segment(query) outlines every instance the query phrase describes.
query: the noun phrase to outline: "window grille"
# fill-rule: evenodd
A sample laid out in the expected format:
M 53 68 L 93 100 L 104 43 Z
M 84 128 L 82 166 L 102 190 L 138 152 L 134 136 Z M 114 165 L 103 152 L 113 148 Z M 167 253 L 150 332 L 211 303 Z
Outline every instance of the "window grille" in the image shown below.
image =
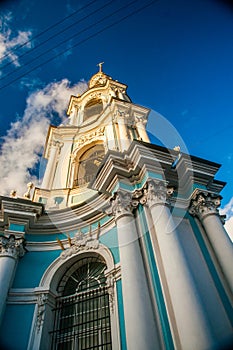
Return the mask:
M 95 349 L 108 350 L 112 350 L 109 303 L 109 296 L 106 285 L 106 280 L 104 274 L 104 270 L 107 266 L 101 262 L 88 261 L 88 258 L 85 258 L 81 266 L 68 278 L 63 290 L 63 296 L 58 298 L 56 302 L 56 307 L 54 310 L 54 329 L 52 333 L 52 350 L 90 350 Z

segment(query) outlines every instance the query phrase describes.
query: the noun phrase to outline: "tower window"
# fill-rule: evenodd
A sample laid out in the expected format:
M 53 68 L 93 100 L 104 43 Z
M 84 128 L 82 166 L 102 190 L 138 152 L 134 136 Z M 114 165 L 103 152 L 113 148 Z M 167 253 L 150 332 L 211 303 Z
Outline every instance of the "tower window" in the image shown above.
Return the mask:
M 102 145 L 96 145 L 91 148 L 85 152 L 83 154 L 80 158 L 79 161 L 78 167 L 77 178 L 74 182 L 74 186 L 84 186 L 86 185 L 94 179 L 97 173 L 99 167 L 105 155 L 104 148 Z
M 105 263 L 97 257 L 89 257 L 78 261 L 69 271 L 63 278 L 60 284 L 60 289 L 62 289 L 62 296 L 57 299 L 56 304 L 54 322 L 54 329 L 52 333 L 52 350 L 88 350 L 101 349 L 112 350 L 111 339 L 109 297 L 106 284 L 106 278 L 104 274 L 106 267 Z
M 101 100 L 94 99 L 87 103 L 84 109 L 84 114 L 83 121 L 85 121 L 89 118 L 93 116 L 97 115 L 101 113 L 103 109 L 103 105 Z

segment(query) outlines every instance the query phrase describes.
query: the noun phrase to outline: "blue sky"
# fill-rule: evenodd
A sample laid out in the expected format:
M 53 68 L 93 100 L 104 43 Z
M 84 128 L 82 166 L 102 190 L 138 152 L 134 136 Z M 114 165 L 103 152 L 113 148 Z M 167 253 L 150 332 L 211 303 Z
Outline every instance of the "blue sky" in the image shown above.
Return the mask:
M 31 174 L 26 168 L 34 167 L 41 149 L 41 141 L 45 136 L 48 123 L 66 119 L 65 111 L 70 95 L 85 90 L 85 83 L 97 70 L 96 64 L 104 60 L 104 71 L 112 77 L 128 85 L 128 93 L 134 103 L 141 104 L 159 113 L 171 123 L 184 142 L 189 153 L 222 164 L 216 178 L 228 182 L 222 193 L 223 197 L 222 206 L 229 219 L 228 226 L 233 232 L 233 195 L 233 148 L 232 144 L 233 122 L 233 7 L 230 1 L 210 0 L 184 0 L 132 1 L 116 1 L 40 0 L 5 0 L 0 3 L 1 22 L 0 58 L 0 131 L 2 150 L 1 162 L 4 169 L 1 193 L 7 188 L 6 182 L 13 186 L 14 182 L 20 187 L 23 181 L 18 184 L 15 178 L 15 166 L 27 182 Z M 156 134 L 156 113 L 152 113 L 148 128 L 152 134 Z M 27 142 L 22 143 L 22 138 L 27 136 Z M 27 45 L 21 46 L 24 42 L 32 39 Z M 171 147 L 176 145 L 171 143 L 164 146 Z M 10 157 L 6 150 L 15 155 Z M 34 146 L 34 153 L 29 153 Z M 67 21 L 62 20 L 69 15 Z

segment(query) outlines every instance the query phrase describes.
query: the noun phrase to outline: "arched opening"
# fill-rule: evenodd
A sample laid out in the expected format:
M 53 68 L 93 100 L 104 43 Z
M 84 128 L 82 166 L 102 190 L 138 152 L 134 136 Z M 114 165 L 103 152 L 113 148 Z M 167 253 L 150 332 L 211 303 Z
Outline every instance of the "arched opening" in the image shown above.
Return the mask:
M 84 186 L 94 179 L 97 173 L 99 167 L 104 157 L 105 153 L 103 145 L 99 144 L 95 145 L 84 152 L 79 159 L 77 169 L 77 173 L 76 178 L 74 181 L 74 186 Z
M 86 104 L 86 105 L 84 109 L 83 121 L 85 122 L 87 119 L 93 116 L 98 115 L 103 111 L 103 104 L 101 99 L 94 99 L 90 101 Z
M 59 296 L 56 301 L 56 305 L 54 309 L 54 327 L 52 333 L 52 349 L 61 350 L 61 349 L 70 350 L 112 349 L 110 312 L 109 303 L 109 296 L 106 281 L 106 277 L 104 273 L 107 268 L 106 264 L 101 256 L 86 256 L 80 259 L 70 266 L 68 270 L 63 275 L 58 285 L 58 289 Z

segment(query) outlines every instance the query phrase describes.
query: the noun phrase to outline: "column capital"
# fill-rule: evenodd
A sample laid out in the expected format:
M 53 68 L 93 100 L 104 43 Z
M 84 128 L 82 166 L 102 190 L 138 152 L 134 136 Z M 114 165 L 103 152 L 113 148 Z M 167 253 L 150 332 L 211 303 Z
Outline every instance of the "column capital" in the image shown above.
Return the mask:
M 121 122 L 123 125 L 127 119 L 128 121 L 129 115 L 129 113 L 125 110 L 123 110 L 117 109 L 114 114 L 114 120 L 118 122 Z
M 135 114 L 135 119 L 136 125 L 139 124 L 143 125 L 144 127 L 147 123 L 147 117 L 146 119 L 145 115 L 139 115 Z
M 117 219 L 120 217 L 127 215 L 129 216 L 133 216 L 132 212 L 134 208 L 136 208 L 138 204 L 138 200 L 132 198 L 132 194 L 129 192 L 121 190 L 115 192 L 113 196 L 110 200 L 110 206 L 106 211 L 107 215 L 112 215 Z
M 196 216 L 200 219 L 203 220 L 206 216 L 211 215 L 218 215 L 222 221 L 222 219 L 219 213 L 218 207 L 220 206 L 222 197 L 220 195 L 206 192 L 201 192 L 199 191 L 195 196 L 195 197 L 191 199 L 189 210 L 189 212 L 192 216 Z
M 51 146 L 56 147 L 54 148 L 59 148 L 59 149 L 63 147 L 64 143 L 57 140 L 52 140 L 51 142 Z
M 0 258 L 4 256 L 6 257 L 10 257 L 16 259 L 19 257 L 22 257 L 25 253 L 26 251 L 24 245 L 25 245 L 24 242 L 25 242 L 24 238 L 17 238 L 13 235 L 12 234 L 8 237 L 4 236 L 0 236 Z
M 169 200 L 172 195 L 173 195 L 174 189 L 174 188 L 170 186 L 164 181 L 148 180 L 143 190 L 143 195 L 140 200 L 141 205 L 142 204 L 147 204 L 150 208 L 155 205 L 168 205 L 170 204 Z

